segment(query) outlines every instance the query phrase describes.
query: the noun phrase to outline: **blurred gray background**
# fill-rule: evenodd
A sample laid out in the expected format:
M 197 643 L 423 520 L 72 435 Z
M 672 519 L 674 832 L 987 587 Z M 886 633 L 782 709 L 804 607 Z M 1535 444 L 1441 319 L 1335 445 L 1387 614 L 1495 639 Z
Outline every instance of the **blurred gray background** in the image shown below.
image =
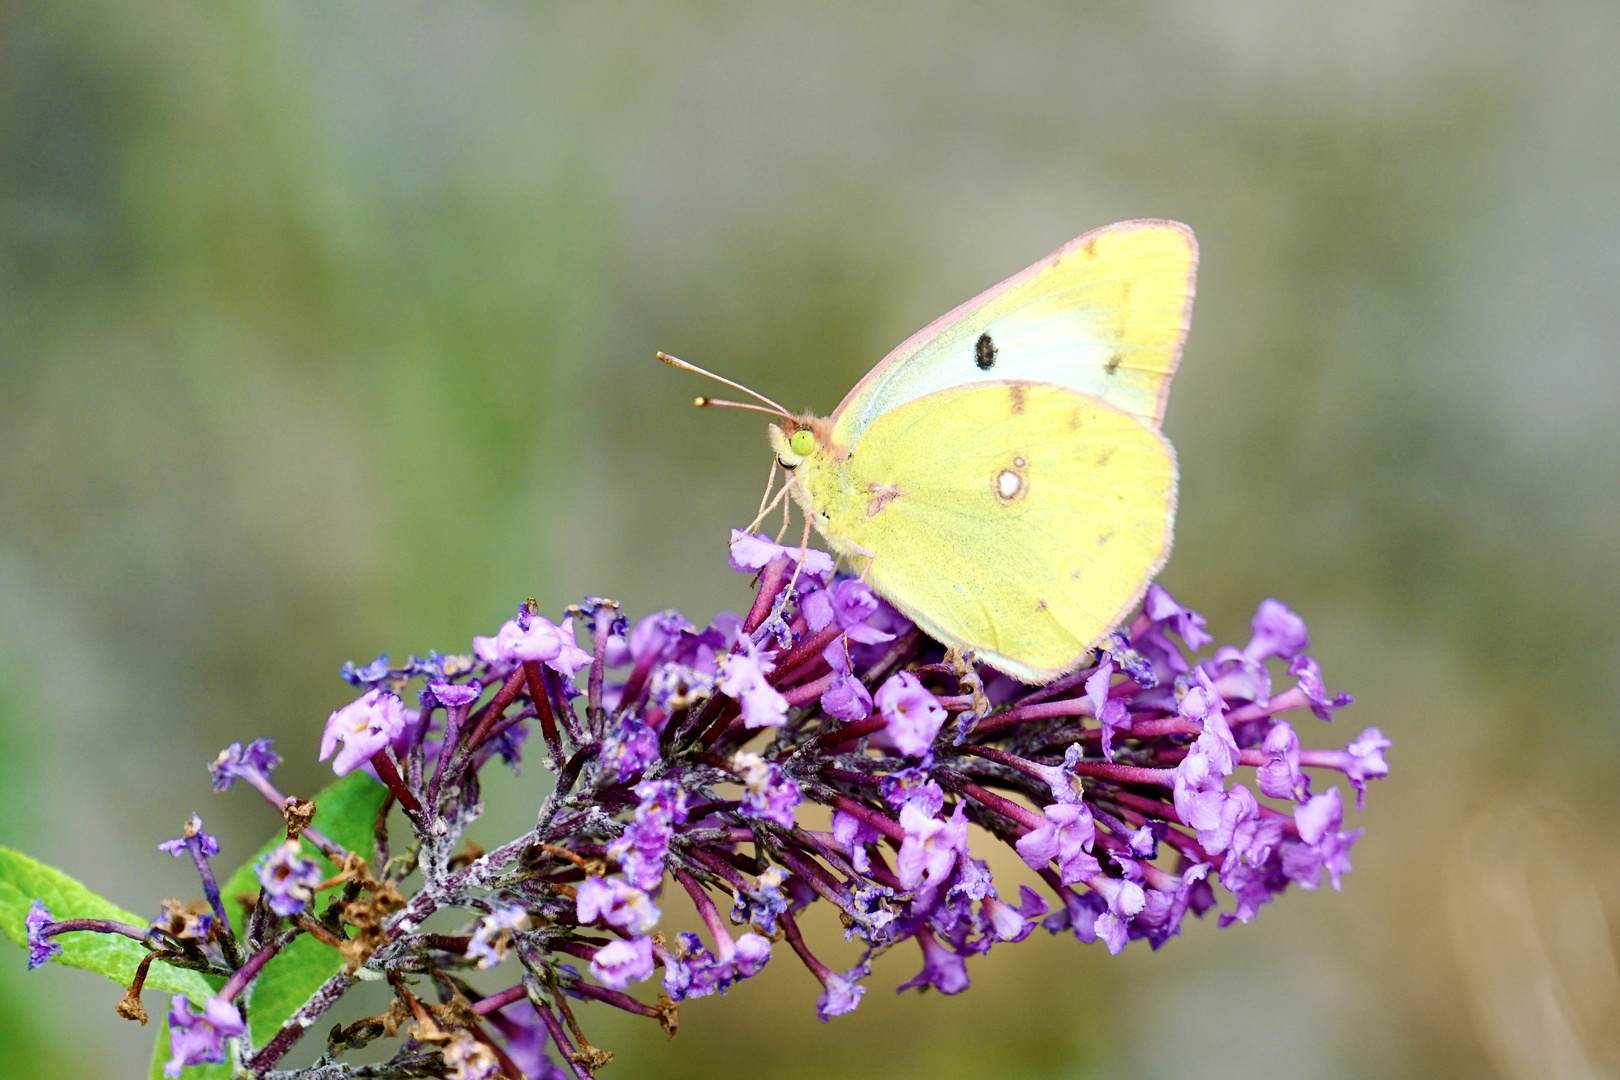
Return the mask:
M 747 595 L 724 561 L 725 531 L 751 518 L 768 462 L 761 417 L 691 410 L 698 382 L 651 361 L 660 347 L 824 414 L 887 349 L 937 315 L 1087 229 L 1130 216 L 1176 217 L 1196 228 L 1204 250 L 1193 329 L 1166 423 L 1184 465 L 1178 544 L 1163 583 L 1239 644 L 1256 602 L 1276 594 L 1308 618 L 1330 685 L 1359 697 L 1334 727 L 1305 727 L 1307 742 L 1339 746 L 1373 723 L 1396 741 L 1343 894 L 1291 892 L 1250 926 L 1195 925 L 1158 955 L 1134 944 L 1123 957 L 1042 935 L 977 963 L 966 995 L 893 996 L 913 958 L 885 958 L 860 1013 L 817 1024 L 814 983 L 785 953 L 760 980 L 685 1008 L 679 1039 L 609 1016 L 591 1021 L 615 1076 L 710 1077 L 736 1065 L 780 1077 L 1613 1077 L 1620 1069 L 1616 965 L 1620 462 L 1620 9 L 1611 3 L 1384 2 L 1056 4 L 10 3 L 0 9 L 0 836 L 139 912 L 196 889 L 194 875 L 153 848 L 198 809 L 234 864 L 273 829 L 248 794 L 211 795 L 203 765 L 229 740 L 275 736 L 289 789 L 313 792 L 320 722 L 348 696 L 340 661 L 465 647 L 532 593 L 554 610 L 586 593 L 617 596 L 634 614 L 674 604 L 701 621 Z M 0 945 L 0 1073 L 143 1077 L 152 1034 L 113 1016 L 117 988 L 83 971 L 24 971 L 21 951 Z M 538 767 L 493 787 L 490 831 L 528 820 L 543 782 Z

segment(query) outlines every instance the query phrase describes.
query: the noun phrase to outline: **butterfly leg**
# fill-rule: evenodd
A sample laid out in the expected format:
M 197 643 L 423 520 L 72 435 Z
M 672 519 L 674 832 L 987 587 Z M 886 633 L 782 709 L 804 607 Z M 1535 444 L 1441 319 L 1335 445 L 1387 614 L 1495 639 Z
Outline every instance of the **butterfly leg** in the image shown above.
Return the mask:
M 806 516 L 798 559 L 787 587 L 787 592 L 790 596 L 796 585 L 797 579 L 806 559 L 810 532 L 810 520 Z
M 875 561 L 875 554 L 858 545 L 846 540 L 843 545 L 850 556 L 852 565 L 855 557 L 863 557 L 867 560 L 865 566 L 860 573 L 858 579 L 864 583 L 870 573 L 872 566 Z

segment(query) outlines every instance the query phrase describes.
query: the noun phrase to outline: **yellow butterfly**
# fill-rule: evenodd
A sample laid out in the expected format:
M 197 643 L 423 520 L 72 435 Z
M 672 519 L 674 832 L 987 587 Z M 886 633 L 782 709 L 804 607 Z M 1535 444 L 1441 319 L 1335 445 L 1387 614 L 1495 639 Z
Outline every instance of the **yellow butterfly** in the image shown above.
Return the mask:
M 788 416 L 770 427 L 770 441 L 800 506 L 832 549 L 852 560 L 875 590 L 941 643 L 973 650 L 981 661 L 1029 683 L 1044 683 L 1078 668 L 1095 645 L 1129 615 L 1170 552 L 1177 492 L 1176 454 L 1159 429 L 1189 324 L 1197 263 L 1196 241 L 1189 227 L 1169 221 L 1137 220 L 1095 229 L 940 318 L 901 344 L 860 381 L 828 418 Z

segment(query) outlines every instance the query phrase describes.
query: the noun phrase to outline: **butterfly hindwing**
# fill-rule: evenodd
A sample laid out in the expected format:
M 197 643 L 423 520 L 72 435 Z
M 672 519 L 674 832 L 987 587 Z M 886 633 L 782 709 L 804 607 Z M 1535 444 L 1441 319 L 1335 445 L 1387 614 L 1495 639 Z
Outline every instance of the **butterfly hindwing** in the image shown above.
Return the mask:
M 1117 223 L 1081 236 L 1038 263 L 952 311 L 899 346 L 850 392 L 833 416 L 835 443 L 853 449 L 877 419 L 907 403 L 952 386 L 985 381 L 1025 381 L 1065 386 L 1096 398 L 1158 429 L 1190 319 L 1198 250 L 1191 229 L 1174 222 L 1145 220 Z
M 1176 488 L 1176 462 L 1170 445 L 1151 424 L 1092 395 L 1054 384 L 981 383 L 944 389 L 903 403 L 874 417 L 851 456 L 808 461 L 798 477 L 824 536 L 845 554 L 871 553 L 870 584 L 941 642 L 972 647 L 987 662 L 1026 681 L 1043 682 L 1075 667 L 1090 647 L 1127 615 L 1169 553 Z

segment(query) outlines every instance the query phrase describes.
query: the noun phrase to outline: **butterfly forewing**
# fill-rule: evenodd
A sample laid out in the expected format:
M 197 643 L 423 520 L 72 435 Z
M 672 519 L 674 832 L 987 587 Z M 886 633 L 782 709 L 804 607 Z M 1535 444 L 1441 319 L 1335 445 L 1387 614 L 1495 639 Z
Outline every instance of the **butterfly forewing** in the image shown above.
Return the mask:
M 1091 395 L 1157 429 L 1161 423 L 1169 389 L 1189 323 L 1197 261 L 1196 241 L 1187 226 L 1165 221 L 1135 221 L 1111 225 L 1078 238 L 1045 259 L 944 316 L 900 346 L 852 390 L 834 414 L 834 441 L 853 449 L 877 419 L 903 405 L 946 388 L 987 380 L 1018 380 L 1060 385 Z

